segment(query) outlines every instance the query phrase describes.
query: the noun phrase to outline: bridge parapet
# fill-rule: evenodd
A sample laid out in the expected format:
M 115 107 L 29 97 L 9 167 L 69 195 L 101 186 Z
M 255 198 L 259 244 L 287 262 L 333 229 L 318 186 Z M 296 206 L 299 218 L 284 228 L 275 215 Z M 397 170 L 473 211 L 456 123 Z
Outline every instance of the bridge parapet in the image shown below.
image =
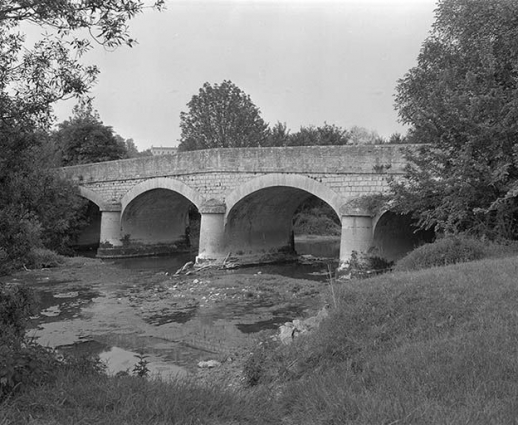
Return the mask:
M 281 172 L 323 174 L 401 174 L 405 165 L 402 149 L 405 145 L 347 145 L 345 146 L 309 146 L 295 147 L 214 149 L 185 152 L 173 155 L 154 156 L 64 167 L 63 172 L 70 178 L 81 183 L 120 181 L 124 179 L 144 179 L 158 177 L 219 173 L 277 173 Z

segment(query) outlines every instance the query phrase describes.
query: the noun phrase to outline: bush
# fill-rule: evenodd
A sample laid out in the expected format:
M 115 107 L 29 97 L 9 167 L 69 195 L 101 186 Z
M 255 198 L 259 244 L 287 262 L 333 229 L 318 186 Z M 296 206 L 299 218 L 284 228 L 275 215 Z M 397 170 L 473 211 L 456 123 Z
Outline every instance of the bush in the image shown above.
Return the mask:
M 313 209 L 306 210 L 299 213 L 295 216 L 294 225 L 294 230 L 296 234 L 315 235 L 326 235 L 339 236 L 341 231 L 340 225 L 331 214 L 318 208 L 311 208 Z M 336 216 L 336 215 L 332 210 L 331 212 Z
M 63 257 L 55 252 L 45 248 L 32 248 L 27 257 L 28 260 L 27 267 L 32 268 L 46 268 L 57 267 L 58 265 L 63 263 Z
M 490 256 L 490 247 L 494 245 L 480 240 L 463 236 L 452 236 L 439 239 L 432 243 L 425 244 L 411 252 L 396 263 L 395 271 L 409 271 L 442 266 L 481 259 Z
M 383 258 L 369 253 L 358 253 L 357 251 L 353 251 L 350 258 L 339 271 L 342 276 L 344 275 L 351 278 L 366 278 L 389 271 L 393 267 L 394 263 Z

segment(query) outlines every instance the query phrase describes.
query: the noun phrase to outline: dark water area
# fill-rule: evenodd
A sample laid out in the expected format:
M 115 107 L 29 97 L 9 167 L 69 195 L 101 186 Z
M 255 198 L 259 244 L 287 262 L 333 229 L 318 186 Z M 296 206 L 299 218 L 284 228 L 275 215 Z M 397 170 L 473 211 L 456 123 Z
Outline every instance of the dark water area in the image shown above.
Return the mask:
M 303 262 L 297 261 L 275 263 L 258 265 L 244 265 L 224 271 L 229 274 L 254 274 L 261 273 L 278 275 L 298 279 L 305 279 L 317 281 L 326 281 L 329 277 L 329 270 L 335 270 L 338 265 L 338 258 L 328 258 L 321 261 L 308 261 L 307 265 Z M 189 261 L 195 261 L 196 254 L 181 254 L 173 256 L 165 256 L 134 258 L 107 260 L 124 269 L 146 271 L 165 272 L 163 273 L 174 274 Z
M 197 254 L 195 253 L 181 253 L 175 255 L 144 257 L 128 258 L 122 259 L 108 260 L 106 261 L 111 262 L 124 269 L 149 271 L 166 272 L 170 274 L 173 274 L 180 268 L 190 261 L 194 262 Z

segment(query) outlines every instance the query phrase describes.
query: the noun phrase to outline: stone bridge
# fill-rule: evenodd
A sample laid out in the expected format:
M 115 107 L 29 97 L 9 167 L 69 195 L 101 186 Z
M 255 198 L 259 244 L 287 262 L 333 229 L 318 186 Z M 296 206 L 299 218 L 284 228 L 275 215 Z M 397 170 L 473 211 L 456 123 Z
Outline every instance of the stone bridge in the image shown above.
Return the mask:
M 225 258 L 229 255 L 243 258 L 261 256 L 271 258 L 294 251 L 293 216 L 298 206 L 313 195 L 329 205 L 341 221 L 340 260 L 346 261 L 354 250 L 364 253 L 375 246 L 379 255 L 393 260 L 409 250 L 418 242 L 407 218 L 388 212 L 374 214 L 368 208 L 367 196 L 385 192 L 388 187 L 387 178 L 401 176 L 405 164 L 401 145 L 369 145 L 365 146 L 336 146 L 216 149 L 66 167 L 61 172 L 79 184 L 81 195 L 90 201 L 91 224 L 79 240 L 81 245 L 98 244 L 98 257 L 149 255 L 184 250 L 194 243 L 191 219 L 198 213 L 202 216 L 199 225 L 198 260 Z

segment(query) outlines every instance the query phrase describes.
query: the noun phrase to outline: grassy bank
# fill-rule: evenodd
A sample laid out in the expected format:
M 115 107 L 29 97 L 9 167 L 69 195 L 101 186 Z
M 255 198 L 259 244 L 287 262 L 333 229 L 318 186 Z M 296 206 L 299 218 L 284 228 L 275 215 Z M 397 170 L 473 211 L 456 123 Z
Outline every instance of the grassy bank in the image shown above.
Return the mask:
M 342 423 L 361 424 L 514 424 L 518 413 L 518 285 L 518 261 L 515 257 L 497 260 L 485 260 L 417 272 L 388 274 L 374 279 L 344 284 L 339 291 L 337 308 L 319 332 L 287 349 L 269 367 L 277 370 L 271 376 L 281 377 L 286 384 L 279 402 L 291 423 L 306 424 Z
M 307 337 L 296 339 L 292 345 L 271 350 L 262 350 L 253 365 L 258 385 L 237 391 L 221 383 L 203 387 L 191 381 L 170 383 L 150 382 L 139 378 L 62 375 L 55 383 L 23 392 L 0 406 L 0 424 L 23 423 L 46 424 L 143 424 L 280 424 L 512 424 L 518 413 L 518 258 L 505 258 L 480 261 L 418 271 L 387 274 L 373 279 L 343 283 L 335 288 L 337 308 L 332 308 L 329 319 L 323 323 L 319 331 Z

